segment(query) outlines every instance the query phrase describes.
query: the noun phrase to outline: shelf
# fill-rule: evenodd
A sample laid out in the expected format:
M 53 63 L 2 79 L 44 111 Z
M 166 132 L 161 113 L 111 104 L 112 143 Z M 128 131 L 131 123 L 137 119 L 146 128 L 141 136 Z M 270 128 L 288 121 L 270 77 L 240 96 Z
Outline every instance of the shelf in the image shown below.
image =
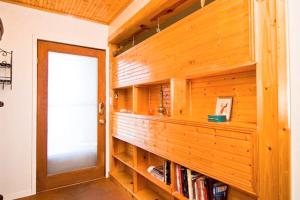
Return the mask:
M 113 99 L 113 110 L 115 111 L 127 113 L 131 113 L 132 112 L 133 96 L 132 91 L 132 87 L 126 87 L 128 88 L 124 88 L 116 89 L 114 90 Z
M 180 124 L 195 126 L 201 127 L 222 129 L 227 130 L 233 130 L 242 131 L 253 132 L 257 130 L 257 125 L 256 123 L 236 122 L 228 121 L 230 122 L 208 122 L 207 119 L 195 119 L 195 117 L 189 116 L 184 116 L 172 117 L 157 115 L 146 115 L 127 113 L 114 112 L 113 115 L 124 117 L 139 119 L 142 119 L 154 121 L 163 121 L 161 122 Z
M 176 191 L 177 192 L 173 192 L 172 194 L 176 199 L 181 200 L 190 200 L 178 192 Z
M 141 190 L 135 194 L 136 198 L 140 200 L 164 200 L 164 198 L 160 196 L 155 192 L 150 189 L 145 189 Z
M 124 171 L 120 171 L 118 172 L 114 172 L 110 174 L 121 186 L 125 188 L 128 192 L 133 193 L 133 179 L 131 175 Z
M 123 152 L 124 153 L 120 153 L 113 155 L 115 159 L 116 158 L 117 159 L 124 164 L 129 167 L 133 169 L 133 158 L 129 155 L 127 153 Z
M 158 186 L 160 188 L 169 193 L 171 193 L 171 186 L 170 186 L 159 180 L 153 176 L 145 169 L 141 168 L 137 168 L 136 171 L 145 178 L 147 179 Z

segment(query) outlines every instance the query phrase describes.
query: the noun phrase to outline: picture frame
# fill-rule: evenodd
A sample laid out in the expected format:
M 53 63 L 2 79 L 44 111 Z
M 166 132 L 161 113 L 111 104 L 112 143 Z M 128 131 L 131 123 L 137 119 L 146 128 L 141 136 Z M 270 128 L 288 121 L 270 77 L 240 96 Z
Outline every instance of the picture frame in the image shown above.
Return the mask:
M 231 117 L 232 106 L 233 98 L 234 97 L 218 97 L 216 103 L 216 110 L 215 114 L 218 115 L 224 115 L 226 116 L 226 120 L 229 121 Z

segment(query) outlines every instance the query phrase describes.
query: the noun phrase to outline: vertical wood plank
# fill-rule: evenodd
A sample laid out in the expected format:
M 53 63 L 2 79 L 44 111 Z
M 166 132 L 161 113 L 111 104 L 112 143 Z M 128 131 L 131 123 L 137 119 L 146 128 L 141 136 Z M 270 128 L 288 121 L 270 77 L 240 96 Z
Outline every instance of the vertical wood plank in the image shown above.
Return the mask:
M 171 116 L 178 116 L 183 115 L 187 113 L 187 91 L 187 83 L 186 79 L 180 79 L 174 78 L 172 79 L 171 80 L 171 86 L 170 84 L 171 90 Z
M 113 173 L 115 165 L 113 156 L 112 156 L 114 152 L 114 146 L 112 134 L 113 131 L 112 114 L 114 110 L 113 100 L 114 98 L 114 91 L 111 86 L 112 86 L 112 73 L 110 73 L 109 74 L 109 105 L 107 106 L 109 109 L 109 120 L 108 124 L 109 128 L 109 150 L 110 150 L 109 155 L 109 167 L 110 167 L 108 171 Z M 111 64 L 113 61 L 113 59 L 112 52 L 116 50 L 117 46 L 112 44 L 109 44 L 109 56 L 110 62 Z M 111 72 L 112 68 L 112 65 L 110 64 L 109 67 L 109 71 Z
M 259 96 L 258 101 L 258 109 L 257 118 L 259 151 L 258 178 L 259 183 L 258 188 L 259 199 L 263 200 L 268 199 L 276 200 L 279 199 L 279 153 L 278 120 L 278 82 L 277 37 L 277 23 L 276 0 L 270 0 L 268 1 L 255 1 L 255 10 L 256 32 L 255 36 L 256 42 L 257 77 L 257 96 Z
M 291 199 L 291 187 L 290 183 L 291 177 L 290 171 L 291 165 L 291 154 L 290 150 L 291 142 L 291 135 L 290 129 L 288 103 L 289 105 L 289 95 L 288 72 L 287 58 L 286 25 L 286 12 L 287 0 L 276 0 L 277 16 L 277 37 L 278 71 L 278 105 L 279 103 L 278 112 L 278 116 L 279 124 L 278 122 L 279 140 L 280 141 L 279 146 L 279 199 L 284 200 Z

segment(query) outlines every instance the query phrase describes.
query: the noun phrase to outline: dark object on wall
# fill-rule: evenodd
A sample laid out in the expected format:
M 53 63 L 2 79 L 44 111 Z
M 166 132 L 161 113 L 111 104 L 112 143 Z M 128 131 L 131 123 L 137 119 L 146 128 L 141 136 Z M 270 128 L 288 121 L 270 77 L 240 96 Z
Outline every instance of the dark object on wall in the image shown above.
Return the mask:
M 9 52 L 4 50 L 0 48 L 0 86 L 2 83 L 2 87 L 4 90 L 5 85 L 10 85 L 12 90 L 12 68 L 13 52 L 11 51 Z
M 0 200 L 3 200 L 3 197 L 0 193 Z
M 4 107 L 4 102 L 0 101 L 0 107 Z M 0 200 L 1 200 L 1 194 L 0 196 Z
M 3 23 L 2 22 L 1 17 L 0 20 L 0 41 L 1 41 L 4 31 Z

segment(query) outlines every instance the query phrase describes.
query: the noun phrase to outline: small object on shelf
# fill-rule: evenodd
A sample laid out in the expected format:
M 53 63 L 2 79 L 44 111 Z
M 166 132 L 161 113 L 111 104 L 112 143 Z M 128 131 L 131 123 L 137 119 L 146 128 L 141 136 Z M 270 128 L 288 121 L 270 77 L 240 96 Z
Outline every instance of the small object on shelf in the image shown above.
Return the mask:
M 5 85 L 10 85 L 12 90 L 12 58 L 13 52 L 11 51 L 9 52 L 4 50 L 0 48 L 0 84 L 2 84 L 2 89 L 4 89 Z
M 128 110 L 126 109 L 120 109 L 120 111 L 118 112 L 124 113 L 128 113 Z
M 228 121 L 230 120 L 232 104 L 233 97 L 218 97 L 217 100 L 216 106 L 216 110 L 215 115 L 224 115 L 226 116 L 226 120 Z
M 159 180 L 163 182 L 164 182 L 164 171 L 163 166 L 156 166 L 158 167 L 153 166 L 149 166 L 147 170 L 150 174 Z
M 213 196 L 215 200 L 226 200 L 227 198 L 227 192 L 228 186 L 226 184 L 219 182 L 214 184 L 213 185 Z
M 149 108 L 148 114 L 151 115 L 155 114 L 154 113 L 153 109 L 151 108 Z
M 208 121 L 211 122 L 226 122 L 227 120 L 226 119 L 226 115 L 208 115 Z
M 192 200 L 226 200 L 227 198 L 227 193 L 228 187 L 229 186 L 224 183 L 219 182 L 214 179 L 208 177 L 185 167 L 178 165 L 175 166 L 176 189 L 176 191 L 185 197 Z
M 116 91 L 113 96 L 114 96 L 114 99 L 118 99 L 118 93 Z
M 163 88 L 161 85 L 160 90 L 160 104 L 158 109 L 158 113 L 161 113 L 159 114 L 164 115 L 166 110 L 163 105 L 163 94 L 164 96 L 163 92 Z
M 171 171 L 170 167 L 171 169 L 171 165 L 170 161 L 166 160 L 165 162 L 164 160 L 164 166 L 163 164 L 164 170 L 164 182 L 168 185 L 172 184 L 171 183 L 171 172 L 169 171 Z
M 205 6 L 206 0 L 201 0 L 201 7 L 203 8 Z

